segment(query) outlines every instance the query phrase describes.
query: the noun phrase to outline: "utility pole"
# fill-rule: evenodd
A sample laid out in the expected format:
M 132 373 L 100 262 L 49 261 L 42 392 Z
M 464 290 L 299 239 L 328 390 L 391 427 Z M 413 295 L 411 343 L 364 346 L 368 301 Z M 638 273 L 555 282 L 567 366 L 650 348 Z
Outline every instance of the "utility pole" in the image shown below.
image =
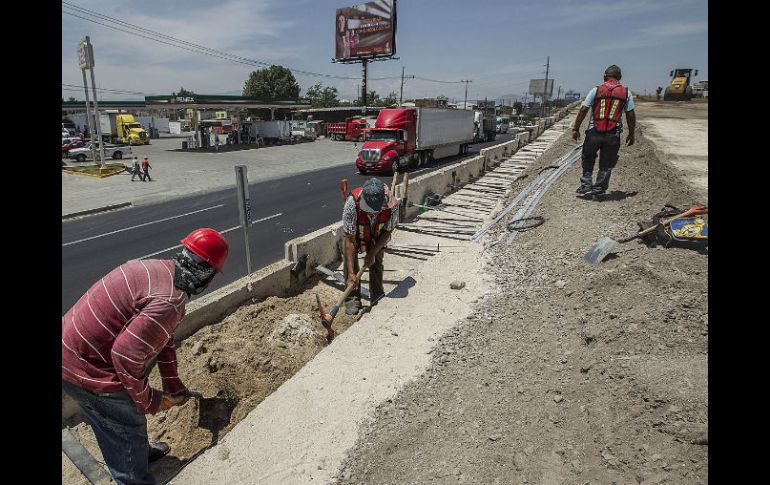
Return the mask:
M 404 76 L 405 68 L 406 67 L 402 66 L 401 85 L 400 92 L 399 105 L 400 107 L 403 102 L 403 94 Z
M 547 67 L 544 86 L 543 97 L 543 102 L 541 108 L 541 118 L 544 116 L 545 110 L 546 99 L 548 83 L 549 66 L 550 56 L 548 56 L 547 59 L 547 63 L 546 67 Z
M 465 84 L 465 94 L 464 109 L 467 109 L 467 95 L 468 83 L 470 82 L 474 82 L 471 80 L 463 80 L 459 82 L 464 82 Z

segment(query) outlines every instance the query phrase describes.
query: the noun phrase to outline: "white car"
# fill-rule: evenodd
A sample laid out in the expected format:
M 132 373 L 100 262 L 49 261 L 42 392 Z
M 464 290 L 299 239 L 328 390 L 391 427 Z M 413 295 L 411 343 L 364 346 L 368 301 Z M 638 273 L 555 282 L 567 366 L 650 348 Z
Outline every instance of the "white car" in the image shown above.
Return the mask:
M 105 145 L 105 157 L 117 160 L 121 159 L 126 155 L 132 155 L 132 150 L 131 146 L 125 145 Z M 80 148 L 73 149 L 68 151 L 68 158 L 74 159 L 79 162 L 85 162 L 91 157 L 91 143 L 87 143 L 86 145 Z

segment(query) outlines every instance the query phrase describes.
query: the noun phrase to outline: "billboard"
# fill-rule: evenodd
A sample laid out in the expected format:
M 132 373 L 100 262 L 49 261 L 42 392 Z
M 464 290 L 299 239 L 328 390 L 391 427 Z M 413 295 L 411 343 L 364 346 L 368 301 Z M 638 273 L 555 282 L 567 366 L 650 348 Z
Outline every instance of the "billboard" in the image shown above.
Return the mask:
M 542 96 L 544 92 L 545 79 L 531 79 L 529 85 L 529 94 L 538 95 Z M 553 89 L 554 79 L 548 79 L 548 89 L 545 96 L 551 97 L 553 94 Z
M 396 52 L 395 40 L 396 34 L 396 0 L 377 0 L 368 3 L 337 9 L 335 20 L 335 60 L 341 61 L 365 58 L 394 56 Z

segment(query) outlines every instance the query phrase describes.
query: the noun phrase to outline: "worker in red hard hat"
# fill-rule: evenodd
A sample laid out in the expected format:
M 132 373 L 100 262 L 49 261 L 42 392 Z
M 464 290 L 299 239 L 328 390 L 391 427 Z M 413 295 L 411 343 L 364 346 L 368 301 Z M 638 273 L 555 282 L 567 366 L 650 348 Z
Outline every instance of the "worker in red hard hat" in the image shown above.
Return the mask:
M 182 250 L 171 259 L 133 260 L 121 265 L 96 282 L 62 318 L 62 390 L 77 402 L 94 432 L 110 473 L 118 484 L 150 484 L 156 482 L 149 470 L 149 463 L 167 454 L 170 447 L 165 443 L 148 443 L 146 415 L 168 410 L 187 401 L 191 393 L 178 377 L 174 337 L 174 333 L 185 313 L 185 305 L 191 296 L 199 294 L 208 286 L 217 272 L 221 272 L 230 248 L 221 233 L 207 227 L 192 231 L 182 242 Z M 151 388 L 148 378 L 148 364 L 155 358 L 162 381 L 162 390 Z

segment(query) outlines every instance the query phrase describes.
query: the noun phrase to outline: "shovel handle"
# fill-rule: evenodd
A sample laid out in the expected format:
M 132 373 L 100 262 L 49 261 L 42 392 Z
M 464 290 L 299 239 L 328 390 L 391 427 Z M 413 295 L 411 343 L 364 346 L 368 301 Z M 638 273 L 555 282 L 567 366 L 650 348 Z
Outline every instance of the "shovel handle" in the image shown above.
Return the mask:
M 360 279 L 364 272 L 367 268 L 365 264 L 361 266 L 361 267 L 356 275 L 356 281 L 352 285 L 348 285 L 336 305 L 338 307 L 342 305 L 344 301 L 353 290 Z

